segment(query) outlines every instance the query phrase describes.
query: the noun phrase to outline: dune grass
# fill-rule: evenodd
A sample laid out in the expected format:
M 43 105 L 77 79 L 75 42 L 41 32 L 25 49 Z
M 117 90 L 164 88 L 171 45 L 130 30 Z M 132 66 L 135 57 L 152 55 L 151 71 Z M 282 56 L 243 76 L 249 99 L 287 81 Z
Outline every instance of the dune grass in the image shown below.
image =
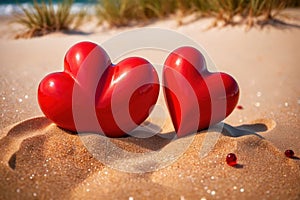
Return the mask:
M 258 18 L 265 21 L 272 20 L 283 9 L 289 6 L 300 6 L 300 0 L 188 0 L 101 0 L 95 5 L 96 17 L 100 23 L 106 22 L 112 27 L 128 26 L 129 25 L 142 24 L 154 19 L 162 19 L 174 15 L 179 25 L 181 24 L 181 19 L 185 16 L 196 12 L 201 17 L 211 16 L 216 18 L 212 26 L 216 26 L 221 21 L 225 25 L 237 23 L 233 20 L 235 16 L 240 16 L 241 22 L 246 24 L 251 27 L 258 22 Z M 40 4 L 35 0 L 33 0 L 33 5 L 28 8 L 22 8 L 22 15 L 18 15 L 15 21 L 26 27 L 25 31 L 16 37 L 31 37 L 44 35 L 51 32 L 74 29 L 82 24 L 86 15 L 85 11 L 75 14 L 71 14 L 71 8 L 73 4 L 73 0 L 61 0 L 55 10 L 51 0 L 42 0 Z
M 32 6 L 28 8 L 21 7 L 22 11 L 22 14 L 16 16 L 15 22 L 19 23 L 25 27 L 25 31 L 16 37 L 23 37 L 27 38 L 44 35 L 53 32 L 71 29 L 71 25 L 79 26 L 81 22 L 79 17 L 75 23 L 75 16 L 71 14 L 71 7 L 73 3 L 73 0 L 63 0 L 60 4 L 59 2 L 58 6 L 56 10 L 53 5 L 51 0 L 46 1 L 42 1 L 39 3 L 35 0 L 34 0 Z
M 285 0 L 286 1 L 280 0 L 250 0 L 250 4 L 248 10 L 248 15 L 253 16 L 261 16 L 261 15 L 265 16 L 266 19 L 270 19 L 277 15 L 279 11 L 285 8 L 290 5 L 293 1 Z
M 157 0 L 100 0 L 98 5 L 96 7 L 96 13 L 101 23 L 105 21 L 111 26 L 117 27 L 124 26 L 134 23 L 144 22 L 150 19 L 157 18 L 163 18 L 172 13 L 174 13 L 176 7 L 175 4 L 176 0 L 163 0 L 165 1 Z
M 179 13 L 181 17 L 195 12 L 199 13 L 203 16 L 214 16 L 219 21 L 223 21 L 227 24 L 233 24 L 233 18 L 239 14 L 249 26 L 253 26 L 253 18 L 263 17 L 264 20 L 268 20 L 272 19 L 283 9 L 291 5 L 296 6 L 300 3 L 294 3 L 298 0 L 191 0 L 187 1 L 183 0 L 163 0 L 165 1 L 156 0 L 100 0 L 97 8 L 97 15 L 100 22 L 106 21 L 111 26 L 117 27 L 122 26 L 126 26 L 132 23 L 144 22 L 151 19 L 168 17 L 168 16 Z
M 101 6 L 97 6 L 96 8 L 97 14 L 99 17 L 100 22 L 106 21 L 107 22 L 112 26 L 123 26 L 127 25 L 133 20 L 137 19 L 141 19 L 141 21 L 144 17 L 144 13 L 140 10 L 140 5 L 138 4 L 138 0 L 125 0 L 121 1 L 115 0 L 102 0 L 101 2 Z

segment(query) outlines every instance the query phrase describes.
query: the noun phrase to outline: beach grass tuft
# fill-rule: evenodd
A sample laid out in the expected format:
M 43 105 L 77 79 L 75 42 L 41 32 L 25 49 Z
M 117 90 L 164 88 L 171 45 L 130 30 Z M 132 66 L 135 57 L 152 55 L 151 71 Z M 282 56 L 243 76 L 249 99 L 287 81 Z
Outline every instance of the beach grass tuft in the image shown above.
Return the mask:
M 162 1 L 158 0 L 100 0 L 98 5 L 96 7 L 96 12 L 100 22 L 107 22 L 110 26 L 115 27 L 126 26 L 135 23 L 144 22 L 151 19 L 158 18 L 163 18 L 176 11 L 176 0 L 166 0 Z
M 18 37 L 29 38 L 37 36 L 41 36 L 53 32 L 65 30 L 69 30 L 71 26 L 74 22 L 77 27 L 80 23 L 81 18 L 79 18 L 79 21 L 75 21 L 75 16 L 71 14 L 71 7 L 73 3 L 73 0 L 64 0 L 60 3 L 58 3 L 58 7 L 55 9 L 53 5 L 51 0 L 46 1 L 42 1 L 39 3 L 35 0 L 34 0 L 32 6 L 28 8 L 21 7 L 23 13 L 16 16 L 15 22 L 20 24 L 26 27 L 25 31 L 17 36 Z
M 143 18 L 142 14 L 141 16 L 139 15 L 144 13 L 142 12 L 141 12 L 139 7 L 137 7 L 138 3 L 138 1 L 134 0 L 101 0 L 100 6 L 96 6 L 96 12 L 99 17 L 100 22 L 106 21 L 107 22 L 112 26 L 116 26 L 116 27 L 129 25 L 130 21 L 131 21 L 138 18 L 142 19 Z

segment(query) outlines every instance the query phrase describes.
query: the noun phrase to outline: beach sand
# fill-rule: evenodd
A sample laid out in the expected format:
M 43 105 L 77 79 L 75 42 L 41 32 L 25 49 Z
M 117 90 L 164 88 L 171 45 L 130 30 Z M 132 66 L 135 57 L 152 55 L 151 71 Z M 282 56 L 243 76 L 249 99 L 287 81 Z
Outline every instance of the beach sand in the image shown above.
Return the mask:
M 146 139 L 129 137 L 110 139 L 92 134 L 78 135 L 61 129 L 44 117 L 37 104 L 37 88 L 40 81 L 46 74 L 63 69 L 63 59 L 66 52 L 74 43 L 86 40 L 100 44 L 120 33 L 132 30 L 139 27 L 130 27 L 119 29 L 96 28 L 91 22 L 82 28 L 88 34 L 69 34 L 57 33 L 38 38 L 13 40 L 13 36 L 21 27 L 9 24 L 7 20 L 0 20 L 0 74 L 1 80 L 0 163 L 0 199 L 300 199 L 300 158 L 287 158 L 284 154 L 285 149 L 293 149 L 296 156 L 300 157 L 300 106 L 299 69 L 300 33 L 299 23 L 300 9 L 288 12 L 292 17 L 287 20 L 290 25 L 267 26 L 262 29 L 256 27 L 246 32 L 243 26 L 205 29 L 211 23 L 210 19 L 200 20 L 178 27 L 175 20 L 158 21 L 146 26 L 171 29 L 189 37 L 201 45 L 207 52 L 218 70 L 231 74 L 237 81 L 240 87 L 240 96 L 239 103 L 244 109 L 235 109 L 229 117 L 212 128 L 174 141 L 160 135 L 156 135 Z M 120 59 L 133 55 L 141 56 L 156 64 L 163 63 L 168 53 L 152 50 L 140 50 L 123 55 Z M 231 167 L 225 163 L 226 154 L 234 152 L 238 158 L 238 167 Z M 174 132 L 169 116 L 162 128 L 162 133 L 170 133 Z M 163 95 L 160 95 L 159 103 L 164 104 Z M 113 150 L 110 145 L 122 151 Z

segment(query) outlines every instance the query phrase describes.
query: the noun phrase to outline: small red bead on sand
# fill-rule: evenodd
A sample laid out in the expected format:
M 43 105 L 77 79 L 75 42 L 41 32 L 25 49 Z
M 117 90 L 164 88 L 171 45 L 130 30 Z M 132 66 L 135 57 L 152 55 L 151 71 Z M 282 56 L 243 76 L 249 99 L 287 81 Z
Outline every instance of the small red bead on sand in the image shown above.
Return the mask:
M 294 155 L 294 154 L 293 150 L 286 150 L 285 153 L 286 157 L 292 158 Z
M 237 165 L 237 158 L 235 154 L 231 153 L 229 153 L 226 158 L 226 161 L 228 165 L 233 166 Z
M 238 104 L 237 109 L 243 110 L 241 109 L 244 109 L 243 106 L 239 105 Z

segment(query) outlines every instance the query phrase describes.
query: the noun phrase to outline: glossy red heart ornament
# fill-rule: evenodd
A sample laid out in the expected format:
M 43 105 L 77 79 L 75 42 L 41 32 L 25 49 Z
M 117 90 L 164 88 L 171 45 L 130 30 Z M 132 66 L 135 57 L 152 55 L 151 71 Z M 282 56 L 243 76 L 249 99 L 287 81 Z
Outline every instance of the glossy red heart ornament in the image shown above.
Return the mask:
M 167 58 L 164 64 L 163 74 L 164 94 L 176 133 L 179 137 L 203 129 L 208 128 L 209 126 L 221 121 L 227 117 L 233 110 L 238 102 L 239 94 L 239 88 L 237 83 L 230 75 L 223 73 L 212 73 L 207 70 L 204 56 L 196 49 L 192 47 L 182 47 L 173 51 Z
M 64 72 L 58 72 L 47 75 L 39 84 L 38 93 L 38 101 L 41 109 L 46 116 L 60 127 L 68 130 L 82 132 L 92 132 L 103 133 L 107 136 L 112 137 L 120 137 L 131 131 L 144 121 L 148 116 L 152 107 L 156 102 L 159 94 L 159 83 L 158 76 L 154 68 L 147 60 L 137 57 L 131 57 L 123 60 L 115 65 L 112 64 L 106 52 L 99 46 L 90 42 L 80 42 L 70 48 L 65 57 L 64 62 Z

